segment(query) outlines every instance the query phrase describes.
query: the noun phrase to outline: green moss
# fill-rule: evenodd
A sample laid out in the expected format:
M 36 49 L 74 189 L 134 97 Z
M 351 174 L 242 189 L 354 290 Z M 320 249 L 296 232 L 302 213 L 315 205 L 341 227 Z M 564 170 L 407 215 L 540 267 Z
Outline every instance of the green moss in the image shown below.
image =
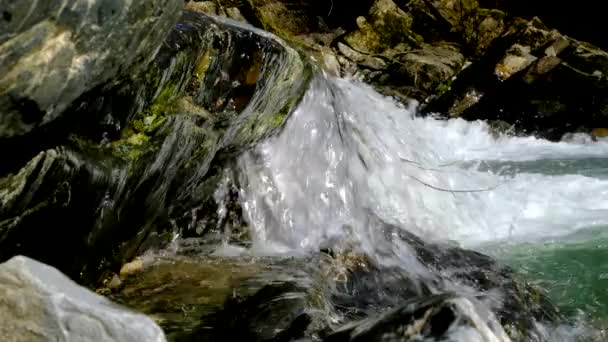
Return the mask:
M 201 80 L 203 79 L 207 71 L 208 70 L 212 59 L 210 50 L 207 50 L 199 59 L 197 65 L 195 66 L 194 73 L 195 77 Z
M 479 8 L 477 11 L 477 14 L 484 17 L 491 16 L 498 19 L 502 19 L 506 17 L 507 15 L 506 13 L 500 10 L 496 9 Z
M 437 96 L 440 96 L 446 92 L 450 90 L 451 82 L 445 82 L 441 84 L 436 88 L 435 92 Z
M 379 33 L 382 45 L 389 45 L 385 47 L 392 47 L 407 40 L 411 36 L 413 37 L 417 35 L 411 35 L 410 29 L 412 24 L 411 18 L 397 15 L 390 13 L 386 13 L 379 25 L 374 25 L 375 31 Z
M 176 93 L 175 85 L 171 83 L 167 83 L 164 87 L 161 92 L 157 97 L 152 103 L 148 111 L 150 115 L 157 116 L 163 116 L 171 111 L 171 107 L 173 106 Z

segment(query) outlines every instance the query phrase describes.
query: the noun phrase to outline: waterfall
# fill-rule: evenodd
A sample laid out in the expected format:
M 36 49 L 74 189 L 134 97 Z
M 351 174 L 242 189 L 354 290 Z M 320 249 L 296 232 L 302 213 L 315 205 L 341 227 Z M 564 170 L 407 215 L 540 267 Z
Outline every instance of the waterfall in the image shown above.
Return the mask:
M 416 117 L 415 105 L 404 107 L 376 93 L 368 86 L 353 81 L 318 77 L 316 81 L 279 136 L 268 140 L 239 159 L 244 177 L 244 205 L 258 245 L 293 252 L 318 248 L 326 239 L 351 237 L 372 252 L 378 242 L 378 233 L 367 224 L 369 213 L 427 239 L 453 242 L 467 248 L 477 248 L 487 243 L 527 241 L 562 236 L 579 230 L 608 225 L 608 142 L 592 142 L 581 139 L 554 143 L 530 137 L 495 136 L 486 123 Z M 584 163 L 590 164 L 589 174 L 585 174 Z M 580 170 L 571 170 L 574 161 Z
M 399 268 L 411 278 L 430 283 L 431 271 L 416 255 L 415 248 L 403 240 L 387 238 L 387 226 L 416 235 L 426 241 L 477 250 L 557 239 L 579 231 L 591 230 L 608 224 L 608 141 L 594 142 L 582 135 L 573 135 L 555 143 L 531 137 L 514 137 L 496 133 L 484 122 L 467 122 L 460 119 L 445 120 L 416 116 L 416 103 L 404 106 L 375 92 L 371 87 L 352 80 L 318 76 L 280 134 L 265 141 L 239 158 L 242 208 L 252 234 L 254 253 L 261 255 L 304 255 L 330 244 L 356 249 L 382 266 Z M 473 294 L 471 289 L 449 280 L 433 290 Z M 560 340 L 548 333 L 551 329 L 539 328 L 544 339 Z M 494 329 L 496 340 L 507 340 L 502 329 Z

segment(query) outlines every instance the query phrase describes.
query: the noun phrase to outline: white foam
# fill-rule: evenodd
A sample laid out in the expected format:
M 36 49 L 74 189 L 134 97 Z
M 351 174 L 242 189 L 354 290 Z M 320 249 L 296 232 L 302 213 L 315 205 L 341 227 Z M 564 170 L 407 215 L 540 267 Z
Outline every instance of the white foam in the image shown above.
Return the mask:
M 555 143 L 540 139 L 501 136 L 496 139 L 485 123 L 415 117 L 415 109 L 400 106 L 376 93 L 367 86 L 342 79 L 325 80 L 319 79 L 288 122 L 282 134 L 260 145 L 254 153 L 243 156 L 240 162 L 247 186 L 244 190 L 245 208 L 258 244 L 269 243 L 293 250 L 316 248 L 328 238 L 347 234 L 364 244 L 371 246 L 381 240 L 369 225 L 365 215 L 371 211 L 386 221 L 428 237 L 455 241 L 468 247 L 499 240 L 531 240 L 563 235 L 582 229 L 608 224 L 608 180 L 571 173 L 549 175 L 537 172 L 503 175 L 490 171 L 481 171 L 475 166 L 463 162 L 493 160 L 508 162 L 534 161 L 540 163 L 547 159 L 605 158 L 608 154 L 608 142 L 595 142 L 579 139 Z

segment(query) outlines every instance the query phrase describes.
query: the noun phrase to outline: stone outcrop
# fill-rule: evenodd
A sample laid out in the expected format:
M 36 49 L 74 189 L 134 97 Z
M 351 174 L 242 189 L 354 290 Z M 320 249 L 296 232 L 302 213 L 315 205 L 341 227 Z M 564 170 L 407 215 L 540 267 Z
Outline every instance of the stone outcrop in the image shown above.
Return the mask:
M 25 257 L 17 256 L 0 265 L 0 340 L 5 341 L 56 341 L 60 342 L 77 341 L 121 341 L 162 342 L 166 341 L 163 331 L 149 318 L 142 314 L 134 313 L 111 302 L 105 298 L 79 286 L 54 268 Z
M 213 190 L 219 178 L 213 176 L 231 155 L 278 131 L 307 88 L 312 71 L 300 54 L 276 38 L 233 22 L 227 23 L 199 13 L 185 12 L 145 71 L 123 80 L 115 80 L 85 96 L 81 110 L 91 113 L 90 118 L 51 145 L 31 140 L 28 148 L 36 154 L 18 170 L 2 178 L 0 220 L 0 257 L 5 259 L 17 254 L 24 254 L 56 266 L 69 275 L 87 282 L 96 282 L 102 275 L 101 270 L 118 267 L 134 257 L 140 249 L 150 245 L 150 235 L 159 243 L 167 238 L 157 237 L 174 230 L 171 222 L 177 222 L 187 231 L 207 232 L 207 227 L 196 219 L 200 207 L 208 211 L 204 203 L 213 202 Z M 19 166 L 26 152 L 22 149 L 14 161 L 7 157 L 6 161 Z

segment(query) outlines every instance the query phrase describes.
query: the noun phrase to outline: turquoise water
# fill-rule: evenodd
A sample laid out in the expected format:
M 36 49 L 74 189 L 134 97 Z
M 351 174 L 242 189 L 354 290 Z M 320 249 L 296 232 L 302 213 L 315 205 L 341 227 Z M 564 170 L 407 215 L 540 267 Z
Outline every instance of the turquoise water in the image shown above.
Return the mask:
M 528 243 L 519 241 L 510 243 L 492 244 L 483 248 L 485 252 L 494 256 L 512 266 L 529 281 L 547 290 L 551 298 L 568 315 L 582 317 L 598 322 L 603 326 L 607 326 L 608 318 L 608 225 L 599 224 L 599 226 L 581 227 L 567 235 L 543 239 Z M 498 162 L 487 162 L 479 165 L 477 169 L 499 173 L 503 175 L 514 176 L 520 173 L 531 173 L 548 176 L 577 175 L 599 180 L 608 179 L 608 158 L 555 158 L 557 159 Z M 586 196 L 590 198 L 596 197 L 598 202 L 605 202 L 608 195 L 604 192 L 594 193 L 590 191 Z
M 608 226 L 603 226 L 581 231 L 559 239 L 550 240 L 543 243 L 527 244 L 522 244 L 514 246 L 504 246 L 493 254 L 512 265 L 531 282 L 535 283 L 548 291 L 550 296 L 556 304 L 560 306 L 565 313 L 575 316 L 582 315 L 588 318 L 602 322 L 608 322 Z
M 519 173 L 534 173 L 552 176 L 573 174 L 598 179 L 608 179 L 608 158 L 557 158 L 553 159 L 548 159 L 541 162 L 534 160 L 513 162 L 515 161 L 501 162 L 491 161 L 482 163 L 477 167 L 481 171 L 485 171 L 489 170 L 505 175 L 513 176 Z

